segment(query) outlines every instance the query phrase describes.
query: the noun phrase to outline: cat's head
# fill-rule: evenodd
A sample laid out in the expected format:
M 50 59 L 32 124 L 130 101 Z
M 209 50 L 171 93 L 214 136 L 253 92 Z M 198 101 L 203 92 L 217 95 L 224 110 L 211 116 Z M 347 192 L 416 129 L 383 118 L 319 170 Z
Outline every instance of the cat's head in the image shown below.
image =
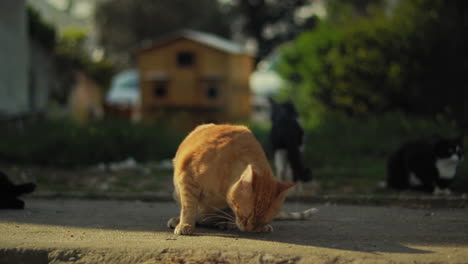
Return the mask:
M 259 172 L 254 171 L 251 165 L 248 165 L 237 182 L 233 186 L 228 194 L 228 202 L 236 217 L 236 225 L 241 231 L 252 232 L 261 232 L 267 224 L 271 222 L 278 212 L 282 205 L 288 189 L 296 184 L 279 182 L 275 180 L 264 181 L 264 177 L 259 176 Z
M 296 109 L 296 108 L 291 100 L 281 103 L 277 103 L 273 98 L 269 97 L 269 100 L 271 108 L 271 120 L 273 121 L 277 121 L 287 119 L 297 119 L 299 115 Z
M 436 156 L 439 159 L 450 159 L 457 162 L 461 161 L 463 158 L 464 153 L 463 146 L 463 139 L 464 138 L 460 137 L 453 139 L 443 138 L 439 137 L 436 141 L 434 148 Z

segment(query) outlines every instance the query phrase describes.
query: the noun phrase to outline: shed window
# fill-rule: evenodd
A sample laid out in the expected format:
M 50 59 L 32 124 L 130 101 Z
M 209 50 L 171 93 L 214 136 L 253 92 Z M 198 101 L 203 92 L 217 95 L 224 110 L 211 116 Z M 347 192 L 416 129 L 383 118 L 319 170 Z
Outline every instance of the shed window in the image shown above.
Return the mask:
M 206 88 L 206 94 L 207 98 L 212 99 L 217 99 L 219 95 L 219 89 L 217 84 L 215 83 L 210 83 Z
M 158 80 L 153 82 L 153 93 L 155 97 L 159 98 L 163 98 L 167 96 L 168 90 L 168 82 L 164 80 Z
M 218 74 L 209 74 L 205 76 L 204 76 L 202 80 L 202 85 L 205 97 L 206 98 L 210 100 L 215 100 L 219 99 L 221 91 L 223 77 Z
M 207 99 L 214 100 L 218 99 L 220 95 L 221 89 L 220 91 L 221 81 L 219 80 L 204 80 L 203 84 L 204 94 L 205 95 Z
M 195 62 L 195 54 L 192 52 L 179 52 L 177 55 L 177 65 L 180 67 L 190 67 L 194 66 Z

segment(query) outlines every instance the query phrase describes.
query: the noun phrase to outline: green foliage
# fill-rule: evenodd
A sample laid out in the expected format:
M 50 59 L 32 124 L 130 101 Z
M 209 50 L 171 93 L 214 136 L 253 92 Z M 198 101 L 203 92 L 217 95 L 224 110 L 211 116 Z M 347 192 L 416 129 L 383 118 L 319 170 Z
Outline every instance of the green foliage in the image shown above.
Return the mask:
M 120 161 L 130 157 L 142 162 L 172 158 L 182 137 L 173 131 L 159 125 L 134 124 L 124 121 L 100 121 L 83 127 L 71 122 L 45 121 L 32 123 L 19 132 L 15 130 L 1 130 L 0 155 L 4 161 L 55 166 L 69 166 L 94 165 L 103 162 Z
M 235 14 L 233 21 L 239 20 L 243 21 L 242 26 L 243 33 L 256 40 L 258 46 L 256 55 L 258 59 L 262 59 L 269 55 L 277 46 L 296 37 L 301 32 L 315 27 L 317 23 L 318 19 L 315 15 L 308 15 L 298 16 L 299 11 L 306 9 L 311 3 L 307 0 L 290 0 L 286 1 L 276 0 L 271 1 L 231 1 L 227 2 L 231 7 L 231 13 Z M 270 33 L 265 33 L 268 29 Z
M 385 7 L 385 4 L 389 1 L 381 0 L 327 0 L 325 4 L 327 13 L 327 21 L 336 25 L 345 25 L 350 23 L 350 21 L 361 19 L 362 17 L 371 16 L 378 12 L 382 11 Z
M 309 128 L 317 124 L 319 117 L 324 110 L 316 95 L 319 88 L 324 83 L 329 83 L 329 79 L 326 73 L 327 69 L 323 61 L 332 47 L 335 47 L 341 38 L 340 32 L 336 31 L 326 23 L 320 23 L 315 30 L 301 34 L 296 40 L 285 47 L 282 52 L 282 57 L 278 67 L 278 71 L 285 79 L 289 81 L 287 86 L 285 86 L 278 96 L 281 101 L 289 98 L 293 99 L 300 113 L 301 118 L 305 121 L 305 126 Z
M 93 79 L 104 89 L 108 89 L 112 77 L 115 72 L 115 67 L 109 62 L 105 60 L 94 61 L 89 54 L 89 52 L 85 48 L 85 43 L 87 36 L 86 32 L 78 28 L 69 28 L 62 33 L 55 46 L 55 51 L 59 65 L 62 66 L 60 70 L 79 69 L 85 72 Z
M 468 43 L 466 27 L 466 18 L 468 14 L 468 4 L 462 0 L 447 1 L 439 0 L 403 0 L 389 15 L 383 12 L 377 12 L 372 16 L 353 20 L 348 24 L 331 25 L 324 23 L 317 29 L 303 34 L 295 42 L 285 49 L 280 72 L 289 82 L 291 94 L 297 102 L 306 101 L 306 103 L 298 103 L 301 112 L 313 111 L 311 102 L 315 100 L 332 110 L 339 110 L 351 115 L 366 115 L 370 113 L 381 113 L 395 110 L 426 117 L 445 116 L 456 121 L 460 127 L 466 127 L 466 109 L 464 101 L 468 97 L 462 84 L 464 76 L 468 70 L 468 63 L 464 54 L 468 54 Z
M 87 54 L 84 48 L 84 43 L 86 39 L 86 34 L 83 30 L 75 28 L 71 28 L 73 29 L 66 30 L 60 37 L 57 42 L 55 47 L 55 51 L 60 62 L 70 64 L 76 67 L 81 67 L 89 60 L 89 56 Z

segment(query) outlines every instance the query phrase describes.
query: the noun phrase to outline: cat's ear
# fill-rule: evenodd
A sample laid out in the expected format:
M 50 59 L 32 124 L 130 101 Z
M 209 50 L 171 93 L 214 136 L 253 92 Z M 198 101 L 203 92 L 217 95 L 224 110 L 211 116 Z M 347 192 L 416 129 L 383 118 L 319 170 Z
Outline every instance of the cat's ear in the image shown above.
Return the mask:
M 278 196 L 288 191 L 288 190 L 296 185 L 295 183 L 278 182 L 277 185 L 277 196 Z
M 239 180 L 241 185 L 246 186 L 252 186 L 254 178 L 254 172 L 252 167 L 249 163 L 244 171 L 241 176 Z

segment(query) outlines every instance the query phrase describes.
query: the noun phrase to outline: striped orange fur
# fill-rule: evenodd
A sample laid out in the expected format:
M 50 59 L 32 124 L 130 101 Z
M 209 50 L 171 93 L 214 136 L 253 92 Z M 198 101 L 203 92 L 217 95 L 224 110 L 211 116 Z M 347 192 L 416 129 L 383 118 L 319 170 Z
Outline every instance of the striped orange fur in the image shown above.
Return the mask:
M 222 228 L 236 228 L 248 232 L 271 232 L 273 229 L 269 224 L 277 214 L 282 205 L 287 192 L 295 184 L 279 182 L 274 176 L 262 147 L 247 127 L 242 126 L 210 124 L 199 126 L 186 137 L 179 147 L 173 161 L 174 165 L 174 197 L 181 207 L 180 216 L 172 218 L 168 221 L 168 226 L 175 229 L 174 234 L 187 235 L 194 234 L 195 224 L 215 226 Z

